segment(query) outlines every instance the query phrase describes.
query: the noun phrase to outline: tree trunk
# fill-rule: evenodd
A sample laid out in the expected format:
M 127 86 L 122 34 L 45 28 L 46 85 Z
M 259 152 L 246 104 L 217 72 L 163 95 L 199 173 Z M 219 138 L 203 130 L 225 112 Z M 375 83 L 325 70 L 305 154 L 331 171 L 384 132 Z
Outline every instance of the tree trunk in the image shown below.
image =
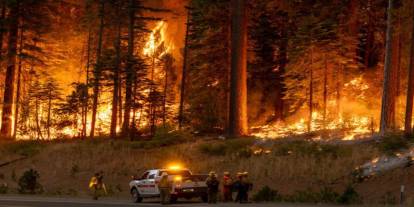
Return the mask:
M 348 28 L 348 34 L 353 36 L 356 38 L 358 38 L 359 31 L 359 27 L 358 23 L 359 19 L 359 0 L 350 0 L 349 3 L 349 9 L 350 15 L 349 13 Z
M 132 104 L 132 85 L 134 73 L 133 68 L 133 61 L 135 37 L 134 35 L 135 17 L 135 5 L 134 0 L 129 0 L 129 15 L 128 38 L 128 53 L 127 58 L 126 77 L 125 100 L 124 114 L 123 127 L 123 134 L 127 136 L 129 136 L 130 122 L 130 115 Z
M 366 44 L 364 50 L 365 48 L 364 59 L 364 64 L 366 70 L 372 66 L 372 58 L 375 40 L 373 25 L 374 24 L 373 19 L 371 14 L 373 9 L 372 6 L 372 0 L 367 0 L 368 7 L 367 12 L 369 15 L 368 14 L 367 31 Z
M 12 130 L 13 122 L 12 118 L 13 114 L 12 112 L 13 108 L 13 104 L 15 103 L 14 96 L 16 61 L 17 45 L 19 22 L 18 23 L 19 15 L 19 1 L 17 1 L 11 5 L 9 16 L 9 35 L 8 46 L 7 65 L 5 85 L 3 104 L 2 116 L 1 135 L 6 139 L 12 139 Z
M 413 133 L 412 129 L 412 125 L 413 105 L 414 83 L 414 13 L 413 11 L 412 27 L 411 42 L 410 59 L 409 72 L 408 79 L 407 94 L 405 120 L 405 128 L 404 128 L 406 137 L 410 137 Z
M 92 115 L 91 126 L 90 137 L 94 139 L 95 131 L 96 120 L 98 105 L 98 101 L 100 88 L 101 66 L 101 62 L 102 44 L 103 40 L 104 24 L 105 0 L 100 0 L 100 7 L 99 11 L 100 19 L 100 23 L 98 35 L 98 41 L 97 52 L 96 57 L 97 55 L 96 65 L 94 69 L 94 77 L 93 92 L 93 96 Z
M 18 123 L 19 113 L 20 103 L 21 83 L 22 63 L 23 42 L 24 36 L 24 32 L 23 25 L 20 30 L 21 30 L 20 34 L 19 53 L 18 69 L 17 74 L 17 80 L 16 104 L 15 108 L 13 134 L 13 139 L 16 139 Z
M 327 56 L 328 55 L 324 54 L 324 66 L 325 64 L 324 71 L 324 79 L 323 100 L 323 129 L 326 129 L 327 110 L 328 90 L 328 63 Z
M 119 90 L 119 74 L 120 68 L 121 38 L 121 22 L 119 17 L 118 17 L 117 26 L 117 37 L 115 45 L 116 51 L 116 61 L 114 70 L 113 87 L 112 111 L 110 133 L 111 138 L 115 138 L 117 133 L 116 131 L 117 127 L 117 121 L 118 117 L 117 112 L 118 114 Z M 118 5 L 117 12 L 118 15 L 120 14 L 120 5 Z
M 284 115 L 285 106 L 284 99 L 283 99 L 285 91 L 284 76 L 288 60 L 288 32 L 286 28 L 282 28 L 282 32 L 281 33 L 282 39 L 279 48 L 279 70 L 277 71 L 276 78 L 276 86 L 275 91 L 276 89 L 275 111 L 275 119 L 278 120 L 282 120 L 285 118 Z
M 83 102 L 83 111 L 84 109 L 82 128 L 82 138 L 86 138 L 87 134 L 87 124 L 88 116 L 89 88 L 89 78 L 91 57 L 90 52 L 91 54 L 91 48 L 92 36 L 91 29 L 90 27 L 88 32 L 87 51 L 87 55 L 86 74 L 86 81 L 85 96 Z
M 48 98 L 48 104 L 47 119 L 46 128 L 47 126 L 47 138 L 50 139 L 50 130 L 51 120 L 51 116 L 52 100 L 52 96 L 51 91 L 49 91 Z
M 312 129 L 312 125 L 313 117 L 312 119 L 313 111 L 313 65 L 314 61 L 313 52 L 313 45 L 311 45 L 311 55 L 310 53 L 311 59 L 311 63 L 309 67 L 309 104 L 308 102 L 309 112 L 308 117 L 307 130 L 309 133 Z
M 156 68 L 155 61 L 155 50 L 152 55 L 152 63 L 151 76 L 150 81 L 151 81 L 149 97 L 150 97 L 150 103 L 149 107 L 150 115 L 150 135 L 151 137 L 155 135 L 156 129 L 156 107 L 154 103 L 155 103 L 154 90 L 154 80 L 155 66 Z
M 392 54 L 393 50 L 392 46 L 393 34 L 393 10 L 394 4 L 393 0 L 389 0 L 388 16 L 387 25 L 386 48 L 385 62 L 384 71 L 383 94 L 382 101 L 381 115 L 380 128 L 380 136 L 384 136 L 386 132 L 390 131 L 392 126 L 392 111 L 393 104 L 391 87 L 392 79 Z
M 232 0 L 232 48 L 231 77 L 230 100 L 229 129 L 229 135 L 233 137 L 240 137 L 248 134 L 247 100 L 247 25 L 246 4 L 245 0 Z
M 1 17 L 0 32 L 0 57 L 4 56 L 3 55 L 3 43 L 4 35 L 6 32 L 5 23 L 4 23 L 6 19 L 6 11 L 7 7 L 6 2 L 7 1 L 3 0 L 2 3 Z
M 343 64 L 341 64 L 341 65 L 337 67 L 336 74 L 336 110 L 337 118 L 340 118 L 341 116 L 341 91 L 342 87 L 341 86 L 342 73 L 343 73 L 345 69 L 345 65 Z
M 122 94 L 122 78 L 120 73 L 119 82 L 118 99 L 118 126 L 121 127 L 122 125 L 123 111 L 122 102 L 123 104 L 122 99 L 123 101 Z
M 184 116 L 184 108 L 185 94 L 187 71 L 188 61 L 187 63 L 188 57 L 188 51 L 189 37 L 189 33 L 190 21 L 191 13 L 190 8 L 186 8 L 188 9 L 187 18 L 186 30 L 185 41 L 184 51 L 183 58 L 183 64 L 181 81 L 180 92 L 180 97 L 179 112 L 178 119 L 179 129 L 181 129 L 183 124 Z
M 171 66 L 172 62 L 170 56 L 167 56 L 166 60 L 165 61 L 165 74 L 163 96 L 163 107 L 162 118 L 163 126 L 165 129 L 166 125 L 167 109 L 167 106 L 168 84 L 169 73 L 167 73 L 171 70 Z
M 37 135 L 37 139 L 43 139 L 43 135 L 40 127 L 39 118 L 39 99 L 40 98 L 36 97 L 35 104 L 35 117 L 36 127 Z

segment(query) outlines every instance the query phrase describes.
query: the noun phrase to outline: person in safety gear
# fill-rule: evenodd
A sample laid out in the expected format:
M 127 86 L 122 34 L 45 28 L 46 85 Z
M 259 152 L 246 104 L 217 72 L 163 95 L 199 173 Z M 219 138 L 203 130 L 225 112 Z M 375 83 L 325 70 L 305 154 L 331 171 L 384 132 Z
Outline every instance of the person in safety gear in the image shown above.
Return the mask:
M 224 172 L 223 181 L 223 186 L 222 190 L 223 196 L 223 202 L 231 202 L 233 201 L 232 192 L 233 185 L 233 181 L 231 177 L 229 172 Z
M 164 205 L 169 203 L 170 201 L 171 191 L 172 185 L 168 178 L 168 174 L 165 172 L 163 172 L 161 176 L 161 178 L 159 182 L 158 187 L 160 191 L 161 204 L 163 204 Z
M 250 181 L 248 177 L 249 177 L 249 173 L 248 172 L 244 172 L 242 176 L 242 180 L 243 190 L 242 202 L 249 202 L 249 192 L 253 189 L 253 185 Z
M 234 182 L 233 187 L 234 189 L 237 193 L 236 197 L 235 202 L 239 202 L 241 203 L 243 202 L 245 193 L 242 180 L 243 174 L 244 173 L 238 172 L 237 175 L 237 180 Z
M 99 200 L 98 199 L 102 193 L 101 194 L 102 190 L 105 194 L 107 194 L 106 187 L 103 181 L 103 172 L 101 171 L 102 172 L 95 173 L 93 177 L 90 180 L 89 184 L 89 188 L 91 189 L 93 195 L 93 199 L 95 200 Z
M 219 187 L 220 183 L 218 179 L 217 180 L 217 175 L 215 172 L 211 172 L 210 171 L 209 176 L 206 181 L 206 182 L 208 189 L 208 203 L 212 204 L 217 203 L 217 195 L 219 191 Z

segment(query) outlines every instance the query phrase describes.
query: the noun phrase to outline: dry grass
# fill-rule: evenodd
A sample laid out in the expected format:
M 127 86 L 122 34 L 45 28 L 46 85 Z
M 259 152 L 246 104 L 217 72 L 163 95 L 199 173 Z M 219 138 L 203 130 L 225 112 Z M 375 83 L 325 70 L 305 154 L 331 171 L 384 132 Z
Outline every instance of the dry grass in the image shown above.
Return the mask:
M 102 141 L 58 141 L 49 143 L 35 142 L 14 144 L 8 143 L 0 144 L 0 153 L 1 161 L 11 159 L 22 154 L 30 155 L 29 159 L 0 168 L 0 183 L 7 182 L 13 192 L 17 188 L 16 179 L 26 170 L 32 168 L 40 172 L 40 183 L 44 186 L 46 195 L 60 195 L 83 196 L 88 195 L 87 183 L 93 173 L 101 170 L 105 172 L 105 182 L 110 187 L 111 196 L 118 197 L 128 197 L 128 184 L 131 175 L 142 173 L 145 169 L 162 167 L 174 162 L 178 162 L 190 168 L 197 173 L 208 173 L 211 169 L 219 173 L 226 171 L 234 173 L 241 171 L 248 171 L 256 191 L 266 185 L 285 195 L 293 193 L 297 191 L 311 189 L 318 190 L 323 187 L 329 187 L 340 193 L 350 182 L 349 175 L 355 167 L 369 160 L 378 155 L 376 148 L 368 144 L 349 146 L 327 146 L 303 142 L 276 142 L 267 148 L 273 152 L 265 155 L 240 156 L 237 148 L 226 149 L 225 155 L 212 155 L 202 151 L 200 146 L 207 144 L 212 145 L 223 144 L 223 141 L 196 141 L 173 146 L 140 149 L 141 144 L 123 141 L 100 140 Z M 371 189 L 365 189 L 363 184 L 356 187 L 359 193 L 371 201 L 379 201 L 384 190 L 373 196 L 366 196 L 364 192 L 371 192 Z M 370 188 L 381 186 L 381 182 L 369 182 L 366 186 Z M 248 145 L 243 143 L 237 146 L 243 149 Z M 238 141 L 233 141 L 232 146 Z

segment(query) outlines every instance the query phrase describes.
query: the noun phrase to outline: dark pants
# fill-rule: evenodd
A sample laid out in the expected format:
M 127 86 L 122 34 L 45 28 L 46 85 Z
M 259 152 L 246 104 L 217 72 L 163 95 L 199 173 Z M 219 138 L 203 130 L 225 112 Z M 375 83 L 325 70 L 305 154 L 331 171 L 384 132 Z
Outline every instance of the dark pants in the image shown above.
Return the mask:
M 237 194 L 235 202 L 237 202 L 244 203 L 248 201 L 248 195 L 247 191 L 241 190 L 239 190 Z
M 217 196 L 218 192 L 216 191 L 208 191 L 208 203 L 217 203 Z
M 232 191 L 231 187 L 224 187 L 223 190 L 223 201 L 225 202 L 229 202 L 233 201 Z

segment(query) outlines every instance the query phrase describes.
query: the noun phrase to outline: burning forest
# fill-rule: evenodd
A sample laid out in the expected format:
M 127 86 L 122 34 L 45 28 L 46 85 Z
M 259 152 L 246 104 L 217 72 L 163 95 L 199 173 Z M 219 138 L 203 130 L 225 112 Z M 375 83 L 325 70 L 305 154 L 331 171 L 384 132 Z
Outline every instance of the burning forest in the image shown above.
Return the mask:
M 225 135 L 231 137 L 252 136 L 264 139 L 278 139 L 307 134 L 314 140 L 354 140 L 403 131 L 408 135 L 412 134 L 412 69 L 412 1 L 399 2 L 379 0 L 361 1 L 283 1 L 270 0 L 258 1 L 141 0 L 85 1 L 81 0 L 43 1 L 5 1 L 1 2 L 0 46 L 1 66 L 0 85 L 2 109 L 1 136 L 7 140 L 17 140 L 109 137 L 137 140 L 149 140 L 162 130 L 190 132 L 199 135 Z

